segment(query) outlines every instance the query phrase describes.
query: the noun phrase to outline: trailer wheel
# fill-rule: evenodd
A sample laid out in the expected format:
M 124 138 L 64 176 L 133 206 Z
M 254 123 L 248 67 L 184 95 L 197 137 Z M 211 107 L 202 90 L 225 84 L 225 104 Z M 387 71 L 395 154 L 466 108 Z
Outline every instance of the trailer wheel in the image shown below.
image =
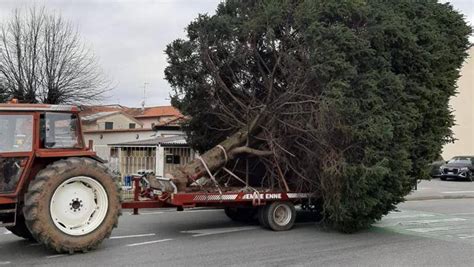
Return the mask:
M 296 211 L 293 203 L 289 202 L 273 202 L 265 207 L 263 214 L 264 218 L 263 219 L 264 223 L 268 223 L 269 228 L 275 231 L 283 231 L 288 230 L 292 228 L 294 224 L 296 216 Z
M 105 166 L 94 160 L 87 158 L 67 158 L 53 163 L 40 171 L 31 183 L 25 196 L 24 212 L 27 226 L 33 236 L 37 241 L 58 252 L 86 252 L 96 248 L 104 238 L 110 236 L 112 229 L 117 226 L 121 208 L 119 189 L 112 176 Z
M 232 207 L 228 207 L 224 208 L 225 213 L 231 220 L 239 222 L 243 222 L 247 223 L 253 221 L 257 212 L 257 208 L 252 208 Z
M 23 215 L 24 214 L 18 214 L 16 219 L 16 223 L 15 226 L 10 226 L 4 227 L 8 230 L 13 234 L 19 237 L 29 240 L 33 241 L 35 240 L 33 236 L 27 227 L 25 223 L 25 219 Z

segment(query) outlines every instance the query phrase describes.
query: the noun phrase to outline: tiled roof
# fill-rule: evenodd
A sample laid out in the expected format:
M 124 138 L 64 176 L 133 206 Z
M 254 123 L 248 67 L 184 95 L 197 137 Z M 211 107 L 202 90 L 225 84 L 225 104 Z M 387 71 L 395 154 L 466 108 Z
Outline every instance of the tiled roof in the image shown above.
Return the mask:
M 96 106 L 81 106 L 81 111 L 80 113 L 82 117 L 91 115 L 104 112 L 113 112 L 124 111 L 128 109 L 130 109 L 129 108 L 119 105 L 98 105 Z
M 165 116 L 170 116 L 181 117 L 183 116 L 180 111 L 172 106 L 163 106 L 147 107 L 143 110 L 142 108 L 131 108 L 119 105 L 104 105 L 102 106 L 82 106 L 81 116 L 87 116 L 98 113 L 120 111 L 133 117 L 140 118 L 151 118 Z
M 145 109 L 141 114 L 135 115 L 135 117 L 140 118 L 151 117 L 172 116 L 180 117 L 183 116 L 178 109 L 177 109 L 172 106 L 157 106 L 155 107 L 151 107 L 145 108 Z
M 187 119 L 183 116 L 179 117 L 173 117 L 163 120 L 163 122 L 158 124 L 156 124 L 152 127 L 155 128 L 159 128 L 165 126 L 176 126 L 180 127 L 186 120 Z

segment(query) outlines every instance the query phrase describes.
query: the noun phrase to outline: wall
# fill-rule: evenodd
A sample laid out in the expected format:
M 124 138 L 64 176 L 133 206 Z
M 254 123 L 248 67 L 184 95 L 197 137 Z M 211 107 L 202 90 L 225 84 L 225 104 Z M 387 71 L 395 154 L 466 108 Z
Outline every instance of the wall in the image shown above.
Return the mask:
M 97 124 L 91 124 L 82 122 L 82 131 L 85 132 L 85 131 L 98 130 L 98 128 Z
M 122 114 L 118 113 L 120 114 L 115 114 L 98 119 L 96 123 L 97 125 L 97 130 L 104 130 L 105 128 L 105 122 L 113 122 L 113 129 L 129 129 L 129 125 L 130 123 L 134 123 L 136 128 L 142 128 L 142 126 L 135 121 Z
M 445 145 L 442 155 L 445 160 L 457 155 L 474 155 L 474 47 L 469 50 L 470 57 L 465 63 L 461 70 L 461 76 L 458 81 L 458 87 L 459 94 L 451 99 L 450 104 L 453 109 L 456 122 L 456 124 L 453 128 L 455 138 L 459 139 L 453 144 L 449 144 Z

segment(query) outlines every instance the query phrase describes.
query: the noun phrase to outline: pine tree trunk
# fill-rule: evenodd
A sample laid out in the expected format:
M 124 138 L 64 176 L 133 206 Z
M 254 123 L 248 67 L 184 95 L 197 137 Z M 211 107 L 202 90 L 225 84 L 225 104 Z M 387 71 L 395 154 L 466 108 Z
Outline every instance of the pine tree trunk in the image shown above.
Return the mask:
M 230 160 L 234 159 L 236 155 L 240 153 L 241 148 L 245 146 L 248 137 L 249 131 L 245 130 L 240 130 L 219 144 L 222 148 L 216 146 L 199 156 L 206 164 L 210 172 L 214 173 L 217 170 L 225 165 Z M 171 178 L 178 188 L 178 191 L 183 191 L 189 184 L 208 173 L 204 165 L 200 159 L 196 158 L 191 162 L 165 175 L 170 178 Z M 224 154 L 223 148 L 226 152 Z

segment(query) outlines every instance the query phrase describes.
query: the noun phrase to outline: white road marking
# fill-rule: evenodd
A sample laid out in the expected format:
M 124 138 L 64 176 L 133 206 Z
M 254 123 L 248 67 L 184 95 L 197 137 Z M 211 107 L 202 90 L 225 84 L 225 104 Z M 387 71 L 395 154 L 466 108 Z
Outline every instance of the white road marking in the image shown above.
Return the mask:
M 474 235 L 461 234 L 457 236 L 462 239 L 467 239 L 474 238 Z
M 449 194 L 464 193 L 474 193 L 474 191 L 444 191 L 446 192 L 441 192 L 441 193 L 445 194 Z
M 46 256 L 47 259 L 49 259 L 61 257 L 65 256 L 65 254 L 60 254 L 56 255 Z
M 155 233 L 150 233 L 146 234 L 141 234 L 133 235 L 117 236 L 113 236 L 109 238 L 111 239 L 118 239 L 133 238 L 140 237 L 155 236 Z
M 191 236 L 193 237 L 197 237 L 211 235 L 227 233 L 243 231 L 258 229 L 260 227 L 254 226 L 246 226 L 244 227 L 221 228 L 207 229 L 193 230 L 185 231 L 181 231 L 181 233 L 188 234 L 195 234 Z
M 417 228 L 407 229 L 405 230 L 421 233 L 426 233 L 438 231 L 444 231 L 456 229 L 456 227 L 435 227 L 431 228 Z
M 474 215 L 474 213 L 472 212 L 468 213 L 460 213 L 450 214 L 453 215 L 457 216 L 468 215 Z
M 159 211 L 157 212 L 149 212 L 139 213 L 139 215 L 152 215 L 165 213 L 163 211 Z M 131 215 L 133 215 L 132 213 Z
M 425 220 L 409 221 L 404 223 L 414 223 L 427 224 L 431 223 L 446 222 L 454 222 L 465 221 L 468 219 L 460 218 L 449 218 L 445 219 L 441 219 Z
M 8 234 L 12 234 L 10 231 L 6 230 L 5 231 L 3 234 L 7 235 Z
M 162 240 L 146 241 L 148 242 L 135 243 L 126 245 L 127 247 L 131 247 L 143 245 L 158 243 L 169 241 L 173 240 L 171 239 L 160 239 Z
M 431 214 L 399 214 L 399 215 L 395 213 L 390 213 L 384 218 L 393 219 L 400 219 L 407 218 L 430 217 L 436 216 L 437 215 Z
M 35 246 L 39 246 L 43 244 L 37 243 L 33 243 L 28 245 L 30 247 Z
M 187 213 L 200 212 L 215 212 L 217 211 L 222 212 L 222 209 L 208 209 L 206 210 L 184 210 L 183 212 Z
M 138 216 L 139 215 L 153 215 L 167 213 L 171 213 L 169 212 L 176 213 L 185 213 L 190 212 L 188 213 L 199 212 L 211 212 L 222 211 L 222 209 L 207 209 L 191 210 L 177 211 L 174 209 L 172 210 L 165 211 L 147 212 L 139 212 Z M 127 215 L 133 216 L 133 213 L 127 213 Z
M 9 261 L 0 261 L 0 265 L 8 265 L 12 263 Z

